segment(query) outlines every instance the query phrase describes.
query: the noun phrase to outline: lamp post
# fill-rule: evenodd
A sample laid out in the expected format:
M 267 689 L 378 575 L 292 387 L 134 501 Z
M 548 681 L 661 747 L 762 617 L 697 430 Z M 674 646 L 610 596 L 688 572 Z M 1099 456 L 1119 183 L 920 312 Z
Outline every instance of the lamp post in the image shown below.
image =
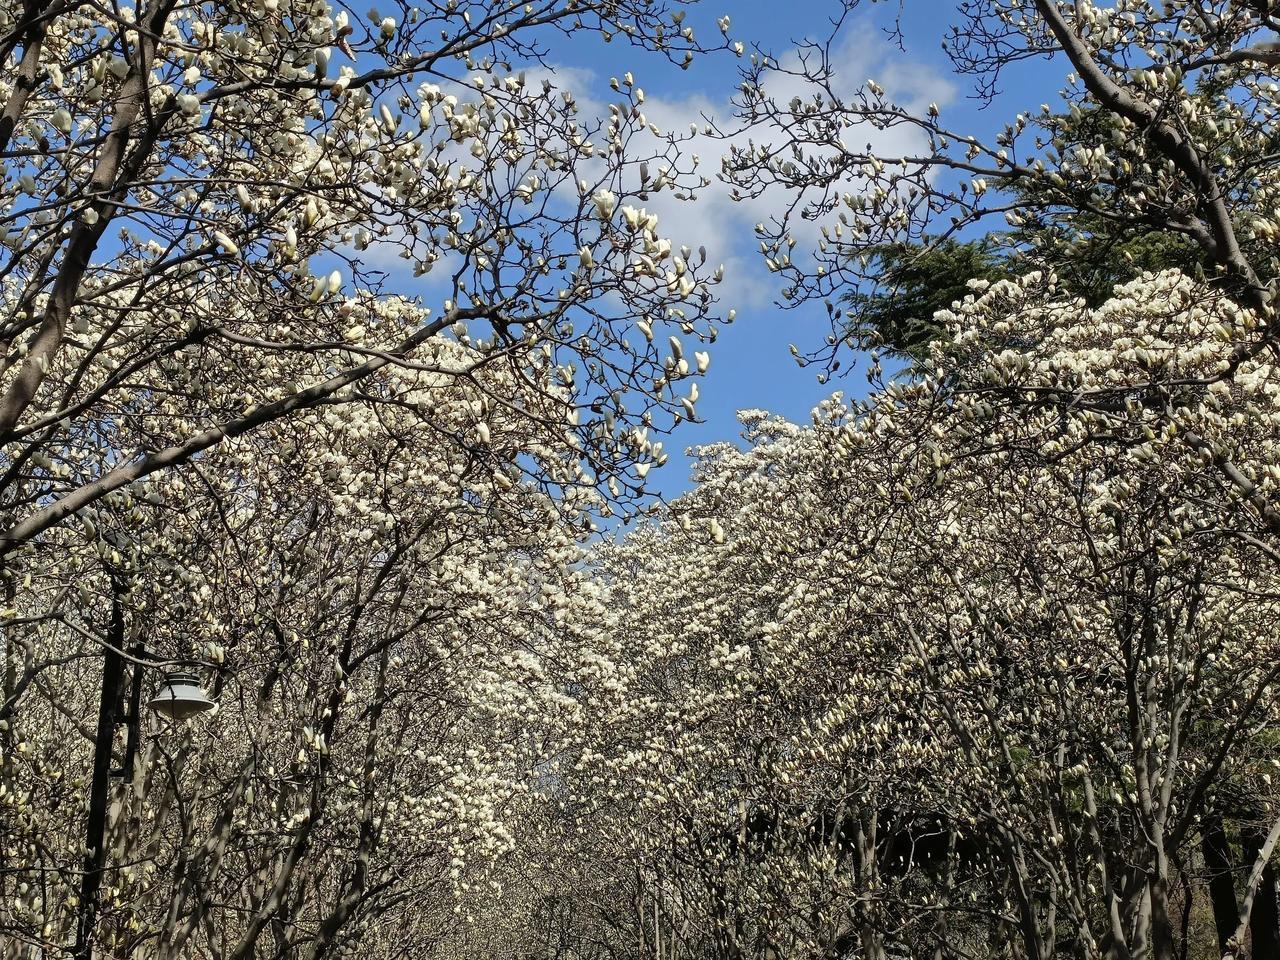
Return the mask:
M 95 736 L 88 812 L 85 839 L 85 858 L 80 890 L 73 960 L 91 960 L 93 932 L 97 921 L 98 901 L 105 861 L 105 829 L 110 779 L 113 774 L 131 778 L 136 755 L 140 723 L 142 668 L 145 663 L 140 646 L 134 649 L 133 678 L 127 710 L 122 710 L 122 684 L 126 655 L 122 586 L 113 580 L 111 615 L 104 661 L 98 720 Z M 148 707 L 171 720 L 182 720 L 208 710 L 215 705 L 200 686 L 194 673 L 167 673 Z M 113 771 L 111 766 L 116 727 L 126 724 L 125 756 L 122 767 Z

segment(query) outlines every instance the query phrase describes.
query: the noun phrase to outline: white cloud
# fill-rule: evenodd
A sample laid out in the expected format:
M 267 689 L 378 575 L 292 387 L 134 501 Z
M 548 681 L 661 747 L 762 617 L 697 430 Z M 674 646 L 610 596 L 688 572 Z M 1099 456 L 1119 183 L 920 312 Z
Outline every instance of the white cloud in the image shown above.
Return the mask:
M 699 169 L 714 180 L 694 201 L 680 202 L 667 192 L 652 195 L 645 207 L 659 214 L 662 234 L 691 247 L 706 246 L 711 262 L 726 264 L 725 298 L 733 305 L 757 308 L 771 303 L 777 295 L 776 285 L 762 268 L 754 230 L 755 223 L 783 217 L 794 198 L 777 190 L 761 198 L 734 202 L 728 186 L 718 179 L 721 162 L 735 145 L 745 145 L 749 138 L 768 143 L 766 130 L 736 131 L 728 97 L 718 103 L 701 91 L 679 99 L 650 96 L 643 105 L 647 118 L 665 132 L 687 132 L 693 122 L 701 131 L 710 119 L 728 136 L 695 135 L 683 145 L 684 153 L 700 157 Z M 893 99 L 914 111 L 923 111 L 929 102 L 946 103 L 955 97 L 955 86 L 933 69 L 910 60 L 866 31 L 849 32 L 833 53 L 838 64 L 834 87 L 840 97 L 850 97 L 869 76 L 874 76 Z M 883 153 L 908 153 L 925 145 L 922 135 L 906 126 L 883 130 L 867 127 L 850 128 Z M 803 79 L 779 72 L 766 90 L 780 104 L 813 94 Z M 819 224 L 796 220 L 791 227 L 799 246 L 816 243 Z M 783 68 L 797 68 L 800 56 L 794 51 L 782 60 Z M 591 79 L 586 71 L 572 70 L 576 83 Z
M 648 95 L 642 108 L 648 120 L 662 131 L 686 136 L 680 148 L 683 158 L 699 157 L 699 171 L 713 182 L 697 192 L 696 200 L 678 201 L 670 190 L 651 193 L 643 206 L 660 217 L 660 234 L 693 249 L 705 246 L 710 265 L 725 264 L 727 280 L 720 291 L 728 307 L 759 308 L 770 305 L 779 293 L 773 276 L 763 270 L 753 225 L 784 216 L 795 198 L 776 190 L 763 198 L 734 202 L 729 187 L 718 179 L 721 163 L 734 145 L 743 145 L 751 138 L 768 143 L 770 130 L 736 130 L 727 88 L 720 100 L 703 90 L 678 98 Z M 869 26 L 860 32 L 851 29 L 833 51 L 836 68 L 834 88 L 838 96 L 849 98 L 868 77 L 875 77 L 893 99 L 912 110 L 923 111 L 929 102 L 946 103 L 956 95 L 953 84 L 930 67 L 912 61 L 888 44 Z M 598 95 L 606 90 L 607 79 L 584 67 L 557 65 L 525 70 L 526 82 L 535 89 L 548 79 L 557 89 L 573 92 L 583 121 L 607 118 L 607 101 Z M 850 128 L 849 139 L 857 135 L 859 148 L 869 141 L 881 153 L 907 153 L 923 145 L 921 134 L 906 125 L 882 131 L 869 126 Z M 786 75 L 799 66 L 799 52 L 793 51 L 781 60 L 785 71 L 774 74 L 766 89 L 779 104 L 813 95 L 803 78 Z M 408 271 L 392 245 L 375 244 L 363 255 L 367 263 L 394 273 Z M 800 251 L 816 242 L 818 224 L 795 219 L 791 227 Z M 710 136 L 702 132 L 708 120 L 729 134 Z M 688 137 L 692 123 L 701 131 Z M 628 184 L 634 192 L 640 185 Z

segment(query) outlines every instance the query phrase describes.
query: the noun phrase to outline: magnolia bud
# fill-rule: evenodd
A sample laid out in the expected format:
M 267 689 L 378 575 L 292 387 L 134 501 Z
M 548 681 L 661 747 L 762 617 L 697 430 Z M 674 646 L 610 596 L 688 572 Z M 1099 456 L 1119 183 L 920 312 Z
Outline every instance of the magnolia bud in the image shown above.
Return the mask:
M 228 253 L 234 255 L 239 254 L 239 248 L 226 234 L 220 231 L 214 231 L 212 235 L 213 240 Z

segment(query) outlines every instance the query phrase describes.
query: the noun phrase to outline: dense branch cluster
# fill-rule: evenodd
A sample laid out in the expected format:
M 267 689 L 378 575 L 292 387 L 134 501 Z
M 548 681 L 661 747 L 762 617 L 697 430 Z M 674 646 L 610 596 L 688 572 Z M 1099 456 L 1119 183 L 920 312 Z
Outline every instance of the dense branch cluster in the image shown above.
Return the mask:
M 894 102 L 871 80 L 849 96 L 831 39 L 780 58 L 731 39 L 731 22 L 657 0 L 399 3 L 364 13 L 320 0 L 117 5 L 0 0 L 0 946 L 4 958 L 648 958 L 654 960 L 1280 957 L 1276 727 L 1280 720 L 1280 377 L 1275 364 L 1277 17 L 1268 4 L 964 0 L 947 51 L 985 97 L 1024 59 L 1055 55 L 1073 75 L 1059 105 L 1016 117 L 990 145 Z M 745 444 L 702 447 L 689 494 L 654 507 L 645 486 L 673 426 L 694 418 L 718 326 L 721 270 L 659 222 L 655 194 L 691 203 L 708 184 L 686 139 L 652 123 L 632 72 L 594 117 L 557 79 L 552 58 L 562 38 L 591 36 L 678 69 L 720 49 L 744 69 L 721 176 L 744 201 L 780 196 L 790 213 L 755 230 L 783 304 L 830 297 L 829 374 L 860 335 L 833 299 L 865 310 L 916 366 L 888 379 L 872 356 L 867 399 L 832 395 L 803 428 L 756 410 L 742 414 Z M 167 673 L 182 670 L 217 703 L 199 719 L 162 720 L 144 707 Z M 971 257 L 971 229 L 995 214 L 1015 227 Z M 858 143 L 889 129 L 918 147 L 893 157 Z M 601 538 L 600 524 L 645 513 L 646 523 Z
M 830 296 L 850 284 L 875 284 L 877 247 L 890 242 L 947 238 L 994 219 L 1037 231 L 1040 245 L 1053 240 L 1079 241 L 1090 224 L 1120 238 L 1138 233 L 1165 233 L 1194 242 L 1249 306 L 1270 312 L 1272 295 L 1266 280 L 1274 275 L 1275 118 L 1279 86 L 1273 81 L 1277 21 L 1266 5 L 1228 0 L 1203 5 L 1123 0 L 1112 6 L 1042 0 L 1028 2 L 965 2 L 947 44 L 953 63 L 990 96 L 1017 61 L 1055 54 L 1073 71 L 1058 103 L 1018 114 L 989 143 L 949 126 L 935 104 L 920 112 L 895 102 L 874 79 L 844 94 L 834 44 L 810 44 L 793 60 L 759 57 L 744 77 L 738 100 L 750 139 L 739 132 L 724 165 L 725 175 L 744 198 L 782 192 L 790 198 L 788 216 L 756 227 L 766 267 L 783 278 L 782 297 L 791 302 Z M 909 134 L 919 147 L 888 155 L 867 140 L 878 130 Z M 799 84 L 807 94 L 782 103 L 770 91 Z M 808 249 L 800 221 L 814 221 L 821 234 Z M 856 11 L 857 0 L 846 0 L 846 16 Z
M 660 235 L 660 225 L 629 199 L 663 189 L 687 198 L 702 180 L 680 155 L 678 139 L 648 123 L 639 87 L 628 87 L 606 118 L 580 117 L 573 93 L 532 77 L 549 31 L 594 27 L 677 57 L 701 48 L 655 5 L 593 4 L 408 7 L 373 21 L 327 4 L 177 8 L 163 3 L 133 13 L 34 3 L 9 11 L 1 53 L 21 49 L 20 70 L 0 88 L 6 110 L 0 136 L 6 188 L 0 219 L 5 247 L 0 276 L 6 350 L 0 396 L 0 440 L 6 444 L 4 552 L 10 554 L 50 525 L 109 494 L 292 410 L 340 400 L 381 365 L 407 362 L 431 370 L 435 344 L 448 335 L 477 350 L 472 364 L 440 373 L 457 376 L 490 361 L 522 367 L 532 390 L 551 372 L 569 391 L 553 423 L 581 435 L 580 469 L 549 480 L 588 488 L 612 478 L 622 496 L 639 489 L 629 461 L 655 459 L 626 440 L 651 403 L 686 415 L 675 386 L 685 374 L 658 347 L 663 329 L 694 338 L 711 336 L 713 266 Z M 441 298 L 416 317 L 383 312 L 387 260 L 419 276 L 444 263 Z
M 1278 374 L 1268 361 L 1242 367 L 1233 385 L 1203 385 L 1253 333 L 1251 313 L 1175 273 L 1143 277 L 1096 311 L 1055 293 L 1052 279 L 1036 275 L 978 290 L 946 318 L 956 346 L 937 353 L 917 383 L 888 386 L 865 404 L 826 403 L 805 430 L 756 413 L 745 418 L 750 446 L 705 449 L 699 489 L 673 504 L 670 518 L 599 554 L 601 591 L 584 620 L 606 623 L 604 647 L 616 651 L 620 689 L 603 692 L 606 740 L 589 748 L 584 784 L 624 779 L 635 787 L 584 815 L 610 846 L 644 825 L 636 860 L 609 878 L 616 890 L 652 904 L 632 935 L 680 943 L 693 956 L 1179 956 L 1178 948 L 1215 942 L 1200 842 L 1227 819 L 1244 839 L 1249 899 L 1260 883 L 1280 830 L 1274 784 L 1277 662 L 1275 538 L 1248 498 L 1222 479 L 1191 433 L 1234 457 L 1264 499 L 1275 500 Z M 1118 407 L 1056 402 L 1094 393 L 1132 398 Z M 1230 916 L 1231 944 L 1244 945 L 1249 910 Z
M 579 542 L 599 517 L 633 510 L 673 422 L 695 417 L 704 342 L 715 338 L 717 266 L 671 237 L 643 204 L 660 192 L 688 202 L 706 181 L 678 137 L 650 123 L 631 75 L 601 116 L 583 112 L 546 57 L 559 38 L 589 36 L 682 66 L 728 39 L 702 44 L 681 8 L 653 2 L 393 3 L 367 12 L 322 2 L 84 4 L 30 0 L 0 5 L 0 538 L 5 620 L 0 719 L 0 950 L 7 956 L 365 955 L 479 937 L 475 897 L 505 879 L 492 873 L 531 822 L 531 773 L 557 749 L 556 686 L 523 632 L 554 616 Z M 148 726 L 137 705 L 176 667 L 195 669 L 220 706 L 209 727 Z

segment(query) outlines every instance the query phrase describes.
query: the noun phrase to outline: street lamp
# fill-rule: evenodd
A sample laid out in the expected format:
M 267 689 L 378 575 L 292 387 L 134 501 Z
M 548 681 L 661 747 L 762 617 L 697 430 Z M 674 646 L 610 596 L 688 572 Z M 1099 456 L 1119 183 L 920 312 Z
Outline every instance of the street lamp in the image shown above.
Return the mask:
M 212 709 L 215 705 L 200 685 L 195 674 L 180 672 L 173 672 L 166 675 L 156 693 L 148 702 L 148 706 L 157 713 L 171 720 L 183 720 Z

